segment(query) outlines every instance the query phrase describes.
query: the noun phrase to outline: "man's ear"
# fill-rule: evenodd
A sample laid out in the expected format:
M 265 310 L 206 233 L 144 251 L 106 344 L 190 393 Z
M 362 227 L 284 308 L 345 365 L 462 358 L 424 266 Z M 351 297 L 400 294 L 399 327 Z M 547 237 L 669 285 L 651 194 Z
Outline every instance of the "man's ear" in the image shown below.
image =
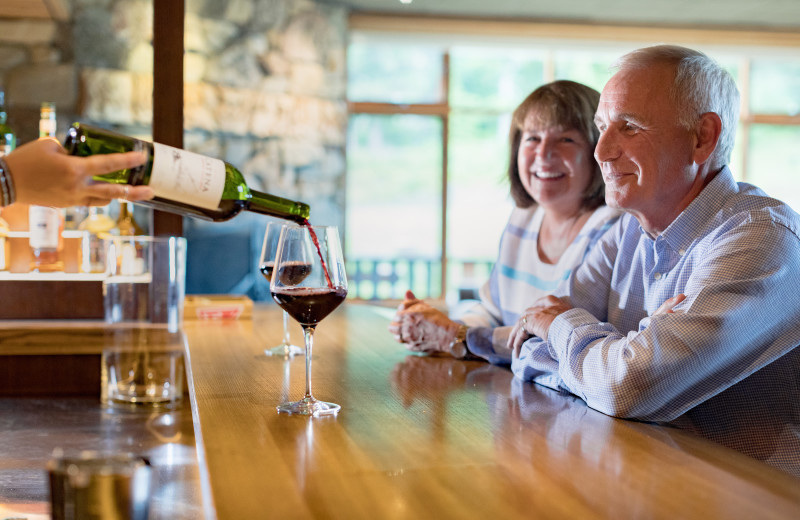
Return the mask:
M 693 152 L 693 159 L 696 164 L 703 164 L 708 160 L 718 144 L 722 127 L 722 123 L 719 115 L 713 112 L 707 112 L 701 115 L 697 124 L 695 136 L 696 140 Z

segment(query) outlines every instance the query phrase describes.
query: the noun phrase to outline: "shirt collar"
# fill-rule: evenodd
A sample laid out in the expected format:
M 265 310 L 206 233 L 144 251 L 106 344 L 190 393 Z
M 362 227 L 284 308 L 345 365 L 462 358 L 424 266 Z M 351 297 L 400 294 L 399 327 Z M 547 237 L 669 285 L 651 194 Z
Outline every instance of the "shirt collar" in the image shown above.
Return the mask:
M 705 234 L 705 227 L 711 222 L 713 218 L 724 206 L 729 197 L 736 193 L 738 188 L 729 168 L 725 165 L 704 188 L 685 210 L 681 212 L 671 224 L 661 233 L 660 238 L 666 242 L 674 251 L 685 251 L 697 237 Z M 646 234 L 644 230 L 640 227 L 641 232 Z

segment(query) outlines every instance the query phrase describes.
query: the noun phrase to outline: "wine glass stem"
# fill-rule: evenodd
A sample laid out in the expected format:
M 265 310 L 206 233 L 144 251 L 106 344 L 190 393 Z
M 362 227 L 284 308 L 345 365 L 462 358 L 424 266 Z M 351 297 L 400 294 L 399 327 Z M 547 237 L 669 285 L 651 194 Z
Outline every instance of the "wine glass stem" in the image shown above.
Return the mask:
M 311 370 L 313 339 L 313 334 L 315 329 L 315 325 L 303 325 L 305 344 L 305 350 L 306 386 L 305 399 L 313 399 L 311 387 Z
M 288 325 L 289 318 L 289 314 L 285 311 L 283 311 L 283 326 L 284 336 L 283 345 L 290 345 L 290 341 L 289 324 Z

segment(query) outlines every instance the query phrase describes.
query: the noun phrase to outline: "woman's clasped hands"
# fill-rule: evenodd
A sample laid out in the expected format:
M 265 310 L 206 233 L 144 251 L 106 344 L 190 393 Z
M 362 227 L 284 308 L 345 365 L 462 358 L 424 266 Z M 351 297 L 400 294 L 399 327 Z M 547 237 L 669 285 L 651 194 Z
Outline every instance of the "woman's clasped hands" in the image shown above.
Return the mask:
M 449 319 L 447 315 L 423 301 L 416 298 L 412 291 L 407 291 L 404 300 L 399 306 L 393 321 L 389 324 L 389 331 L 399 343 L 403 343 L 410 351 L 431 353 L 438 352 L 449 352 L 449 348 L 459 330 L 459 323 Z

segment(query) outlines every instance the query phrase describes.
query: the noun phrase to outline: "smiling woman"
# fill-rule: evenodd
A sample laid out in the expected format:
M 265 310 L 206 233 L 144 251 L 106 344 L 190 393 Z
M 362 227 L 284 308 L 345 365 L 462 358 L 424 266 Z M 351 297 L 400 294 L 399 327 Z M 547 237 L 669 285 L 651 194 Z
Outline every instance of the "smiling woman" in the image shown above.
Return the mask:
M 499 256 L 489 279 L 480 290 L 480 303 L 454 312 L 452 319 L 408 292 L 389 331 L 410 350 L 430 352 L 446 352 L 458 357 L 472 354 L 498 364 L 510 363 L 511 357 L 506 339 L 523 311 L 536 299 L 547 294 L 558 286 L 618 217 L 618 213 L 604 205 L 601 171 L 591 155 L 599 133 L 592 122 L 600 95 L 597 91 L 580 83 L 562 80 L 543 85 L 526 97 L 513 113 L 509 136 L 508 176 L 512 195 L 516 204 L 503 234 Z

